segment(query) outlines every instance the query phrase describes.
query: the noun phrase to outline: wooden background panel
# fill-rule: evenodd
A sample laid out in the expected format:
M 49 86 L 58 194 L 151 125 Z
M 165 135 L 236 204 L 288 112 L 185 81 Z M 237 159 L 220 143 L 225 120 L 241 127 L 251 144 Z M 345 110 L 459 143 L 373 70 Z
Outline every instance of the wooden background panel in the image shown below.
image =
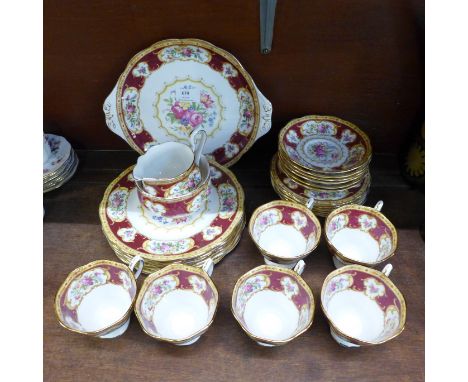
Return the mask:
M 250 73 L 260 89 L 273 104 L 273 129 L 262 141 L 275 146 L 278 130 L 290 119 L 313 113 L 335 115 L 356 123 L 370 135 L 376 152 L 398 153 L 423 118 L 424 66 L 424 0 L 314 0 L 278 1 L 272 53 L 261 56 L 259 49 L 259 6 L 256 0 L 218 1 L 94 0 L 44 0 L 44 131 L 59 133 L 68 138 L 75 147 L 90 149 L 116 149 L 129 147 L 106 128 L 102 108 L 103 101 L 112 89 L 128 61 L 135 53 L 162 39 L 192 37 L 204 39 L 229 51 L 236 56 Z

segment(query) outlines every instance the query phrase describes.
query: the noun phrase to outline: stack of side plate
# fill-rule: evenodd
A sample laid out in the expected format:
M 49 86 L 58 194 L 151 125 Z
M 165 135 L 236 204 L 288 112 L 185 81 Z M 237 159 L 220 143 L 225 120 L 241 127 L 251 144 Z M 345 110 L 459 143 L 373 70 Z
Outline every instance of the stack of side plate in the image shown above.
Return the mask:
M 334 209 L 346 204 L 361 204 L 365 202 L 370 185 L 369 163 L 371 159 L 372 150 L 368 136 L 353 124 L 335 117 L 323 116 L 307 116 L 290 121 L 281 131 L 279 137 L 279 150 L 272 160 L 270 172 L 272 185 L 277 193 L 284 199 L 299 202 L 305 204 L 309 198 L 314 197 L 315 201 L 313 212 L 320 216 L 326 216 Z
M 67 140 L 63 137 L 51 134 L 45 134 L 45 138 L 50 148 L 51 153 L 47 160 L 43 165 L 43 192 L 45 193 L 60 187 L 68 181 L 74 174 L 78 166 L 79 161 L 77 156 L 73 149 Z
M 233 250 L 238 243 L 245 225 L 244 204 L 244 193 L 235 176 L 226 168 L 214 162 L 210 162 L 211 177 L 210 194 L 206 203 L 199 212 L 185 218 L 171 221 L 163 219 L 154 220 L 151 216 L 147 216 L 138 199 L 136 187 L 132 175 L 133 166 L 121 173 L 107 188 L 99 209 L 103 232 L 111 247 L 119 258 L 127 264 L 137 254 L 145 260 L 144 273 L 151 273 L 174 262 L 178 262 L 198 266 L 210 257 L 216 263 Z

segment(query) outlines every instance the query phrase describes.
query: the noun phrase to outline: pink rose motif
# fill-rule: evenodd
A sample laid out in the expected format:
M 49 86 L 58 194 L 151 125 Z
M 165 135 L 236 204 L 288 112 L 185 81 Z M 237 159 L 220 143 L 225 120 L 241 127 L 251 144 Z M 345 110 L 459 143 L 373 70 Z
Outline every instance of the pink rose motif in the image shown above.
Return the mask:
M 321 144 L 314 146 L 314 151 L 316 155 L 316 156 L 321 157 L 325 156 L 326 154 L 325 146 Z
M 206 108 L 210 108 L 212 106 L 213 102 L 209 94 L 202 94 L 200 97 L 200 101 Z
M 192 55 L 192 49 L 188 48 L 185 48 L 182 53 L 184 56 L 189 57 Z
M 244 116 L 248 119 L 250 119 L 252 115 L 250 111 L 246 110 L 244 113 Z
M 190 117 L 190 125 L 191 123 L 192 127 L 195 127 L 199 125 L 203 122 L 203 117 L 201 114 L 194 112 Z
M 187 126 L 190 122 L 191 124 L 191 119 L 193 112 L 190 110 L 185 110 L 187 111 L 183 111 L 183 113 L 180 119 L 182 125 Z
M 180 105 L 179 102 L 176 102 L 171 108 L 171 110 L 176 118 L 179 119 L 181 119 L 184 113 L 184 111 Z

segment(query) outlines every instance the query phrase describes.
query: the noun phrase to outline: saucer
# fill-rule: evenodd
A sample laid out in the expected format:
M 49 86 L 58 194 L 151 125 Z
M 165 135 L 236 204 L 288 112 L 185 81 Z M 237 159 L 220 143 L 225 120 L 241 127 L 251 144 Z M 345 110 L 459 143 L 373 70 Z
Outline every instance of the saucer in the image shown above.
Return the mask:
M 171 39 L 158 42 L 138 53 L 131 59 L 118 81 L 115 87 L 104 103 L 104 110 L 108 127 L 128 142 L 132 148 L 142 154 L 153 144 L 173 141 L 188 143 L 191 131 L 200 126 L 207 132 L 207 140 L 203 153 L 223 165 L 229 166 L 236 162 L 253 144 L 256 140 L 268 132 L 271 126 L 271 104 L 259 91 L 250 76 L 233 55 L 205 41 L 196 39 Z
M 210 162 L 211 180 L 208 199 L 198 212 L 183 219 L 171 219 L 149 216 L 146 210 L 142 209 L 138 199 L 136 186 L 132 174 L 133 166 L 121 173 L 107 188 L 99 209 L 102 226 L 105 235 L 118 257 L 127 259 L 139 254 L 145 261 L 144 273 L 148 273 L 151 269 L 158 269 L 175 261 L 191 264 L 197 264 L 208 257 L 224 255 L 237 244 L 240 234 L 245 223 L 244 212 L 244 194 L 242 188 L 233 174 L 224 167 L 213 161 Z
M 71 150 L 71 146 L 69 142 L 63 137 L 57 135 L 51 134 L 45 134 L 46 140 L 51 150 L 51 154 L 47 162 L 43 164 L 43 176 L 45 177 L 54 175 L 55 171 L 59 170 L 60 168 L 69 157 Z
M 43 193 L 51 191 L 60 187 L 64 184 L 69 181 L 76 171 L 79 163 L 79 159 L 73 149 L 71 148 L 69 152 L 69 156 L 66 160 L 62 162 L 62 166 L 54 172 L 50 173 L 46 176 L 43 177 Z

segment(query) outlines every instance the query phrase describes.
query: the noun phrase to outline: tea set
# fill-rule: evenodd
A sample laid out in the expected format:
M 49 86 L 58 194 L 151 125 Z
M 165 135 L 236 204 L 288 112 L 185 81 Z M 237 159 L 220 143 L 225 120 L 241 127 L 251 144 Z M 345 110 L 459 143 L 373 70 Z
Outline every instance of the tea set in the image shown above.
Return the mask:
M 221 300 L 211 276 L 216 264 L 235 248 L 239 241 L 246 222 L 243 189 L 228 167 L 237 161 L 271 126 L 271 104 L 260 92 L 247 72 L 231 54 L 199 39 L 163 40 L 133 57 L 104 105 L 107 125 L 141 154 L 136 164 L 123 171 L 106 189 L 99 210 L 103 233 L 116 255 L 124 264 L 106 260 L 94 261 L 71 272 L 57 291 L 55 311 L 60 324 L 70 331 L 99 338 L 112 338 L 125 334 L 133 310 L 143 332 L 156 340 L 183 346 L 194 344 L 211 327 Z M 329 323 L 331 336 L 338 344 L 349 348 L 382 344 L 403 332 L 406 318 L 406 304 L 401 293 L 389 278 L 393 266 L 389 263 L 380 271 L 373 269 L 395 254 L 398 239 L 395 227 L 381 212 L 383 201 L 373 208 L 363 206 L 370 184 L 369 165 L 372 149 L 368 137 L 354 125 L 334 117 L 307 116 L 290 122 L 280 133 L 280 148 L 270 168 L 272 185 L 282 199 L 263 204 L 253 212 L 248 225 L 249 234 L 265 263 L 240 276 L 232 289 L 231 311 L 243 331 L 259 345 L 271 347 L 289 343 L 312 327 L 316 304 L 313 292 L 301 276 L 309 257 L 316 249 L 322 236 L 322 226 L 316 215 L 325 216 L 323 235 L 336 268 L 323 282 L 320 306 Z M 135 281 L 142 272 L 148 275 L 139 289 Z

